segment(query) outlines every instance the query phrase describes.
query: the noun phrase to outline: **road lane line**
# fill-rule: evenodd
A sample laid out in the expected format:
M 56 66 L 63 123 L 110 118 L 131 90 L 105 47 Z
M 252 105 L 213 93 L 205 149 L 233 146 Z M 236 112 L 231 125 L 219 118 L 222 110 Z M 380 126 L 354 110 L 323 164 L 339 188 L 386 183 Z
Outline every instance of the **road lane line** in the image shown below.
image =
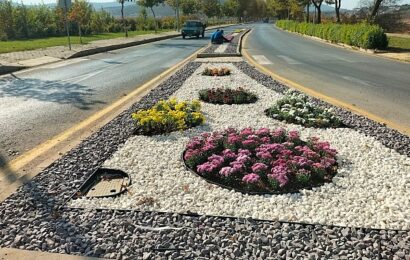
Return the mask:
M 274 63 L 272 62 L 267 58 L 263 55 L 253 55 L 253 57 L 256 61 L 257 62 L 262 65 L 270 65 Z
M 354 83 L 356 83 L 370 87 L 374 87 L 374 85 L 372 83 L 358 79 L 353 77 L 347 76 L 340 76 L 344 79 L 350 81 Z
M 277 57 L 281 58 L 286 62 L 291 65 L 297 65 L 302 64 L 302 63 L 291 58 L 287 56 L 283 55 L 277 55 Z
M 330 57 L 330 58 L 342 61 L 349 63 L 355 63 L 357 62 L 349 59 L 343 58 L 337 55 L 327 54 L 323 54 L 326 56 Z
M 299 90 L 311 96 L 315 97 L 335 106 L 340 107 L 359 115 L 364 116 L 372 120 L 386 125 L 391 128 L 396 130 L 406 135 L 410 136 L 410 128 L 404 125 L 399 124 L 391 121 L 387 119 L 383 118 L 365 110 L 342 101 L 332 97 L 330 97 L 321 93 L 290 80 L 283 77 L 273 72 L 267 68 L 257 63 L 247 51 L 247 40 L 252 31 L 246 35 L 243 41 L 243 46 L 242 53 L 246 60 L 248 60 L 250 64 L 254 66 L 264 73 L 280 81 L 289 86 Z

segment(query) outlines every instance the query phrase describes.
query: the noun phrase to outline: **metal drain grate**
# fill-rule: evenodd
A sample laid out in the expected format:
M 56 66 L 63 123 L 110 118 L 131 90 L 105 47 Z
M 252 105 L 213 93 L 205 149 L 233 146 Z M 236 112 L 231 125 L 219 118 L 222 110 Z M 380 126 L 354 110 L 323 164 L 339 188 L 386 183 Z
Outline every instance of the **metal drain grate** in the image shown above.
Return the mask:
M 92 175 L 82 186 L 73 198 L 83 197 L 84 196 L 89 198 L 96 197 L 94 198 L 103 197 L 111 197 L 119 195 L 127 189 L 131 182 L 129 175 L 122 171 L 118 170 L 104 168 L 100 168 L 95 172 Z

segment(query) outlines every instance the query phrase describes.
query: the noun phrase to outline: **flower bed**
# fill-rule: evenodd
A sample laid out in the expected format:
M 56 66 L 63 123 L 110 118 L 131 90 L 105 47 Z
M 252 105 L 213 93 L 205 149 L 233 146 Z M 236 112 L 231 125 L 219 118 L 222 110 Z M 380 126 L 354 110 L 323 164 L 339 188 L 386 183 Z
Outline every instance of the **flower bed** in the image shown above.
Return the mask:
M 255 131 L 249 127 L 239 132 L 234 129 L 228 129 L 222 132 L 205 133 L 199 136 L 192 138 L 186 147 L 183 157 L 188 168 L 208 180 L 243 192 L 256 193 L 282 193 L 295 192 L 300 189 L 314 187 L 330 181 L 337 171 L 336 150 L 330 147 L 328 142 L 321 142 L 316 138 L 311 138 L 306 142 L 300 139 L 298 132 L 294 131 L 287 132 L 282 128 L 271 131 L 265 127 Z
M 203 101 L 210 103 L 217 104 L 246 104 L 253 103 L 257 101 L 257 96 L 254 94 L 249 92 L 242 88 L 235 89 L 225 88 L 215 88 L 211 89 L 207 89 L 199 91 L 199 98 Z
M 201 106 L 199 101 L 197 100 L 190 102 L 179 102 L 175 99 L 171 99 L 167 101 L 160 101 L 151 108 L 152 109 L 138 111 L 132 114 L 132 117 L 136 122 L 137 127 L 135 133 L 143 135 L 152 135 L 168 133 L 179 130 L 183 130 L 200 125 L 206 120 L 200 110 Z
M 226 76 L 231 75 L 231 70 L 227 68 L 223 67 L 224 68 L 205 68 L 202 74 L 202 75 L 207 76 Z
M 338 117 L 334 115 L 330 109 L 324 109 L 317 106 L 310 102 L 309 101 L 307 96 L 298 92 L 290 90 L 290 91 L 285 92 L 285 97 L 277 101 L 275 105 L 270 108 L 266 110 L 266 114 L 271 117 L 278 120 L 284 121 L 288 123 L 292 123 L 302 125 L 308 127 L 324 128 L 329 127 L 338 127 L 342 126 L 342 122 Z

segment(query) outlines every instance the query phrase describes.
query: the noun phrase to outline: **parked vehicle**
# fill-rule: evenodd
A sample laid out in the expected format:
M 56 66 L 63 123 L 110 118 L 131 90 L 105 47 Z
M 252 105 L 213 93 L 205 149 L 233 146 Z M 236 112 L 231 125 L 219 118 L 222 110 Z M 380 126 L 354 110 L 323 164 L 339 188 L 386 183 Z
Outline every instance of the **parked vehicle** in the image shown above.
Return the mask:
M 188 20 L 190 21 L 186 21 L 182 29 L 182 37 L 185 39 L 188 35 L 189 37 L 196 36 L 198 39 L 201 35 L 203 39 L 205 35 L 205 32 L 206 24 L 198 20 Z

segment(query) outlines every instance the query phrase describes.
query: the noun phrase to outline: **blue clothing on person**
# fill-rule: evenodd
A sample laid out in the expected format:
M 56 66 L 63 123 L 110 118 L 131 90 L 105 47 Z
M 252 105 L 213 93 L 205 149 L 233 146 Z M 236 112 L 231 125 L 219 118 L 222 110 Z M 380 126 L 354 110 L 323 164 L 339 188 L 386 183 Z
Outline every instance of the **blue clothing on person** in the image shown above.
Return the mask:
M 212 34 L 211 38 L 211 42 L 217 44 L 222 44 L 224 40 L 223 33 L 223 31 L 222 30 L 218 30 Z

